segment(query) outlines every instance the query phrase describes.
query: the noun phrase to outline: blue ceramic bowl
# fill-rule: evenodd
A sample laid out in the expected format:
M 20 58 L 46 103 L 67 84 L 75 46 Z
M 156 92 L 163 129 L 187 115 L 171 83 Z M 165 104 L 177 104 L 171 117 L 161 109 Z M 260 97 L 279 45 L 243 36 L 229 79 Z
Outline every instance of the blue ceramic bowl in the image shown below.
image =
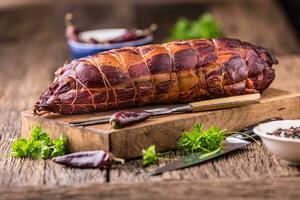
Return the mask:
M 79 58 L 94 54 L 96 53 L 105 51 L 118 48 L 129 46 L 138 46 L 148 44 L 152 42 L 153 41 L 153 37 L 154 36 L 150 35 L 146 37 L 138 40 L 127 42 L 118 43 L 110 44 L 97 44 L 83 43 L 72 40 L 68 40 L 68 44 L 70 49 L 71 54 L 73 58 Z M 94 30 L 82 32 L 80 33 L 80 37 L 84 39 L 93 38 L 97 39 L 98 40 L 103 40 L 112 39 L 119 36 L 123 35 L 126 31 L 126 29 L 97 29 L 99 30 Z

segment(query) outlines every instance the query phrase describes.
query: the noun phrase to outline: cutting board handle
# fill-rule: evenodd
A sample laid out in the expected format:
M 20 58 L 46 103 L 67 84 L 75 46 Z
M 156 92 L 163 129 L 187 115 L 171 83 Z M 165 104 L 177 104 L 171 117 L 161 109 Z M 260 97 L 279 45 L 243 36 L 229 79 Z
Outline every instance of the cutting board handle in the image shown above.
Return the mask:
M 260 102 L 261 97 L 260 93 L 255 93 L 253 94 L 249 94 L 236 96 L 221 98 L 214 99 L 201 101 L 197 102 L 189 103 L 195 113 L 195 111 L 200 111 L 213 110 L 225 108 L 235 107 L 249 104 L 258 103 Z

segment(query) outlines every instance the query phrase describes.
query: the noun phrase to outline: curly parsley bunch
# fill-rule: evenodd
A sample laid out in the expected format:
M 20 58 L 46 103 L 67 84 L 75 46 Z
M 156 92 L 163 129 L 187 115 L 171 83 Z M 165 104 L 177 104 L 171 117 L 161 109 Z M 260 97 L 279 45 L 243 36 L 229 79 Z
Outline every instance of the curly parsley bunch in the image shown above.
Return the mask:
M 52 140 L 47 133 L 43 131 L 40 127 L 37 127 L 32 130 L 32 134 L 30 138 L 26 139 L 21 137 L 14 141 L 12 145 L 12 156 L 19 158 L 30 157 L 28 158 L 39 159 L 46 159 L 54 157 L 59 156 L 65 155 L 68 151 L 68 145 L 67 138 L 63 136 L 60 136 L 59 138 Z
M 205 13 L 197 19 L 193 21 L 189 20 L 185 18 L 181 18 L 175 23 L 171 29 L 170 34 L 169 41 L 176 40 L 182 40 L 193 39 L 206 38 L 204 39 L 223 37 L 224 35 L 218 22 L 214 18 L 211 14 L 207 13 Z
M 178 147 L 186 154 L 198 152 L 201 153 L 207 153 L 212 152 L 221 147 L 224 140 L 224 132 L 220 129 L 216 127 L 211 127 L 204 131 L 203 128 L 203 124 L 197 124 L 192 131 L 188 132 L 184 132 L 178 142 Z
M 196 124 L 192 131 L 187 131 L 182 134 L 178 141 L 178 148 L 185 154 L 200 153 L 200 159 L 204 159 L 208 157 L 217 153 L 222 150 L 222 144 L 225 138 L 224 131 L 216 127 L 211 127 L 206 130 L 203 130 L 204 126 L 203 124 Z M 147 166 L 157 163 L 160 158 L 163 154 L 156 152 L 154 145 L 150 145 L 146 150 L 142 149 L 143 165 Z

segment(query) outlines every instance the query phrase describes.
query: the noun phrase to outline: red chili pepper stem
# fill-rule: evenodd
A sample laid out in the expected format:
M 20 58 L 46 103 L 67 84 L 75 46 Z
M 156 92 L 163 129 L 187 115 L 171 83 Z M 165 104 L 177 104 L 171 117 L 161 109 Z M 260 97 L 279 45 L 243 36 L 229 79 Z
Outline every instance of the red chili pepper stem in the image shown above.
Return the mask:
M 79 37 L 79 33 L 80 33 L 79 29 L 76 28 L 72 22 L 73 16 L 73 14 L 71 13 L 67 13 L 65 16 L 65 22 L 66 28 L 65 35 L 68 40 L 73 40 L 78 42 L 82 42 L 81 38 Z
M 71 13 L 67 13 L 65 16 L 65 24 L 67 28 L 73 26 L 72 20 L 73 18 L 73 14 Z
M 115 157 L 112 153 L 110 159 L 113 161 L 123 164 L 125 163 L 125 160 L 121 158 Z
M 110 121 L 111 127 L 115 128 L 113 129 L 118 129 L 123 128 L 120 126 L 120 122 L 119 124 L 117 120 L 112 120 Z
M 156 32 L 157 26 L 155 23 L 152 23 L 149 27 L 142 30 L 138 29 L 137 30 L 133 29 L 133 30 L 135 33 L 135 34 L 137 37 L 146 36 L 154 32 L 155 30 Z

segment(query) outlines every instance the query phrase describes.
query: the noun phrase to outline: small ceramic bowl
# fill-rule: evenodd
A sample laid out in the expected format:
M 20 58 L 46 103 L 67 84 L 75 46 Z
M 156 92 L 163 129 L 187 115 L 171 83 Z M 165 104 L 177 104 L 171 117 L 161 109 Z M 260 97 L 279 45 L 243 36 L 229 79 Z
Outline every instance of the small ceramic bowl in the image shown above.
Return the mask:
M 297 139 L 281 137 L 267 134 L 276 130 L 279 128 L 283 128 L 284 129 L 292 127 L 299 127 L 300 125 L 300 120 L 282 120 L 280 121 L 274 121 L 266 123 L 261 124 L 255 127 L 253 131 L 254 131 L 254 133 L 261 137 L 263 143 L 269 151 L 281 159 L 289 164 L 296 165 L 300 165 L 300 139 Z
M 126 42 L 117 43 L 109 44 L 97 44 L 83 43 L 72 40 L 68 40 L 68 43 L 72 57 L 75 58 L 79 58 L 94 54 L 100 52 L 122 47 L 131 46 L 138 46 L 148 44 L 152 42 L 153 41 L 153 37 L 154 36 L 150 35 L 146 37 L 138 40 Z M 107 40 L 115 38 L 122 35 L 126 32 L 126 29 L 96 29 L 98 30 L 85 31 L 80 33 L 80 37 L 84 39 L 93 38 L 99 40 Z

